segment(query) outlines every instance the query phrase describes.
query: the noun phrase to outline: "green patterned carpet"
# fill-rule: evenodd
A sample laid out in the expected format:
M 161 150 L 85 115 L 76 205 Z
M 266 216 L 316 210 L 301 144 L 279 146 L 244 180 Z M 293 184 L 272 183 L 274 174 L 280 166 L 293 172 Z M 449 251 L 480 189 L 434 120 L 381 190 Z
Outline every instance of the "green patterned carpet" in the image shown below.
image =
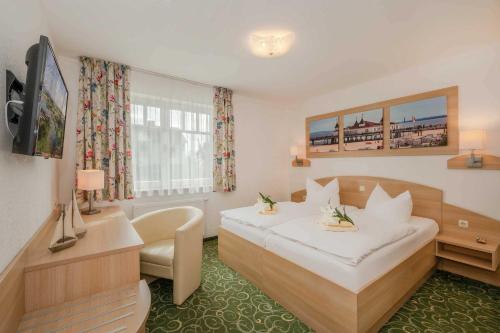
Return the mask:
M 217 239 L 204 242 L 202 286 L 181 306 L 172 305 L 172 281 L 160 279 L 150 283 L 152 298 L 151 312 L 147 322 L 147 332 L 151 333 L 168 332 L 199 333 L 212 332 L 314 332 L 241 276 L 220 262 L 217 257 Z M 450 332 L 500 332 L 500 288 L 469 280 L 449 273 L 438 271 L 428 280 L 406 304 L 399 310 L 383 328 L 380 332 L 424 332 L 429 333 Z

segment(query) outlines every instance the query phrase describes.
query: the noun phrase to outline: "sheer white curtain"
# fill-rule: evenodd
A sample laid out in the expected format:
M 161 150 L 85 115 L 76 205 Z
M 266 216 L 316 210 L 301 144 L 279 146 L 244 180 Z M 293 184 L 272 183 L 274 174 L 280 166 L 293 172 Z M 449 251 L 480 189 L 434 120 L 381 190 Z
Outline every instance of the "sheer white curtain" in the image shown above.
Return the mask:
M 213 162 L 212 112 L 213 108 L 211 87 L 199 86 L 180 81 L 138 72 L 133 72 L 131 82 L 131 107 L 132 129 L 131 133 L 134 186 L 136 198 L 145 195 L 164 195 L 206 192 L 212 191 L 213 178 L 212 174 Z

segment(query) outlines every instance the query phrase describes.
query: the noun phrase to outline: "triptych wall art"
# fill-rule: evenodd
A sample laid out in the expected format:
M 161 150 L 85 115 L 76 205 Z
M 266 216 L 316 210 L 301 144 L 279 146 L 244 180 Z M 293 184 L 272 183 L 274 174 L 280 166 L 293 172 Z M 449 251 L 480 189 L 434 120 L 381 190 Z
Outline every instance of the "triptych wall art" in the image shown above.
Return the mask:
M 380 102 L 372 104 L 315 116 L 306 119 L 306 145 L 308 158 L 324 157 L 408 155 L 433 155 L 458 154 L 458 86 L 447 88 Z

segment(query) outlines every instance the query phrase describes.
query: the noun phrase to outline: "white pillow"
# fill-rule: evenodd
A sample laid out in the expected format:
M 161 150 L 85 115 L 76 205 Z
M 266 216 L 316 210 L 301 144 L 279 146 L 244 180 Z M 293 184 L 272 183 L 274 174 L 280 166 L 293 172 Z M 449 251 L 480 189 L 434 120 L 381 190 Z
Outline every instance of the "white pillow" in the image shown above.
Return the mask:
M 306 198 L 305 203 L 312 206 L 319 207 L 327 206 L 330 201 L 331 207 L 337 207 L 340 205 L 339 188 L 338 179 L 336 178 L 323 187 L 315 181 L 307 177 L 306 184 L 306 188 L 307 194 Z
M 407 223 L 410 219 L 413 206 L 410 192 L 406 191 L 394 198 L 391 198 L 378 184 L 370 196 L 366 205 L 365 212 L 369 217 L 377 222 L 384 223 L 394 223 L 398 224 L 403 223 Z
M 368 209 L 376 207 L 384 202 L 385 202 L 391 199 L 391 196 L 385 192 L 381 186 L 377 183 L 376 187 L 373 189 L 368 199 L 366 204 L 365 209 L 369 210 Z

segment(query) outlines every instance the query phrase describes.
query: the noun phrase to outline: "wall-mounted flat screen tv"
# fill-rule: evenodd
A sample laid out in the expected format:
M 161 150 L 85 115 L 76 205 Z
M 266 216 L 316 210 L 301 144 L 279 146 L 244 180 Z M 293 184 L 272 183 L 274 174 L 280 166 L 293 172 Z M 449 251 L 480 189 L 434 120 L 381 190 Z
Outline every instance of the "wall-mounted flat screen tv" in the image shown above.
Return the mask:
M 26 82 L 24 88 L 24 98 L 23 113 L 20 119 L 18 132 L 13 144 L 13 153 L 41 156 L 48 158 L 62 158 L 64 141 L 65 124 L 68 95 L 68 91 L 49 40 L 46 36 L 40 36 L 39 43 L 31 46 L 26 55 L 26 63 L 28 67 Z

